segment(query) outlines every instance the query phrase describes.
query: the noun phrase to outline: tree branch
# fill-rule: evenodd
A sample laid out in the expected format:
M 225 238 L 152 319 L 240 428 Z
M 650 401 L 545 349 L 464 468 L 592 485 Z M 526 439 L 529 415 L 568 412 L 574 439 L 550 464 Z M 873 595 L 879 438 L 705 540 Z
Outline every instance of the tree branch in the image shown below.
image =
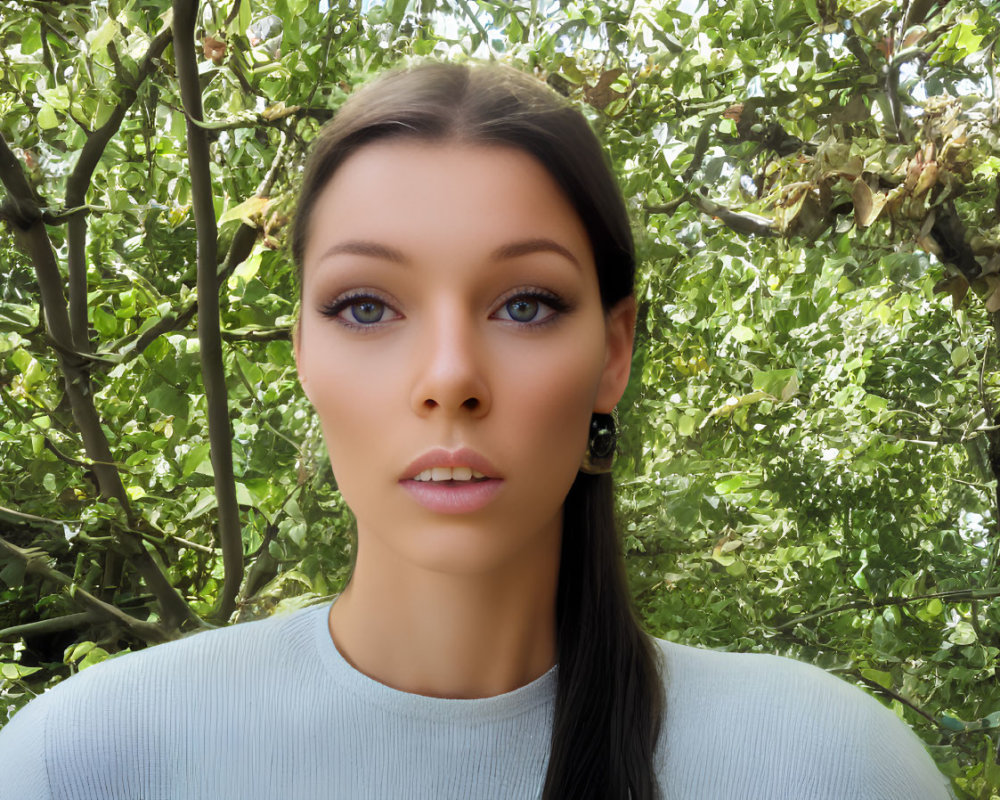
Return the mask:
M 9 627 L 0 630 L 0 641 L 5 641 L 33 636 L 41 636 L 84 627 L 105 618 L 95 611 L 86 611 Z
M 689 164 L 682 177 L 682 183 L 687 184 L 692 180 L 702 164 L 709 145 L 709 137 L 713 122 L 711 119 L 706 119 L 703 123 L 698 135 L 696 141 L 691 163 Z
M 0 537 L 0 554 L 24 563 L 26 572 L 50 581 L 62 587 L 76 604 L 88 609 L 106 619 L 119 623 L 137 637 L 149 643 L 168 641 L 171 637 L 167 631 L 158 625 L 138 619 L 103 601 L 76 585 L 70 577 L 49 566 L 47 558 L 38 551 L 23 549 Z
M 276 328 L 247 328 L 223 330 L 221 332 L 223 339 L 227 341 L 274 341 L 289 340 L 291 336 L 291 332 L 289 328 L 281 327 Z
M 767 237 L 777 237 L 781 235 L 773 219 L 746 212 L 736 212 L 713 201 L 700 192 L 690 192 L 665 204 L 645 206 L 645 210 L 651 213 L 658 213 L 672 215 L 683 202 L 689 202 L 700 211 L 719 220 L 731 229 L 739 233 Z
M 849 610 L 870 609 L 876 609 L 891 606 L 903 606 L 913 602 L 935 599 L 944 600 L 951 602 L 961 602 L 990 599 L 1000 597 L 1000 587 L 989 587 L 981 589 L 968 589 L 950 590 L 907 597 L 895 597 L 879 599 L 853 601 L 797 617 L 793 619 L 775 626 L 775 630 L 786 630 L 808 621 Z
M 877 693 L 883 694 L 905 705 L 937 727 L 941 727 L 937 719 L 933 716 L 907 698 L 873 680 L 866 677 L 858 670 L 852 670 L 848 673 L 864 683 Z
M 15 230 L 19 243 L 25 248 L 34 267 L 43 307 L 46 329 L 62 373 L 64 387 L 74 419 L 102 497 L 117 500 L 131 525 L 136 525 L 136 517 L 117 468 L 98 413 L 93 401 L 93 391 L 88 370 L 89 362 L 75 353 L 66 302 L 62 289 L 62 280 L 53 250 L 38 207 L 24 174 L 4 139 L 0 136 L 0 177 L 14 206 L 22 215 Z M 174 589 L 140 542 L 133 541 L 131 554 L 141 574 L 159 601 L 166 624 L 198 619 L 182 597 Z
M 773 219 L 745 212 L 735 212 L 711 200 L 699 191 L 689 195 L 690 202 L 703 213 L 717 218 L 734 231 L 745 234 L 767 237 L 775 237 L 780 235 Z
M 225 620 L 232 614 L 243 576 L 243 547 L 234 476 L 231 444 L 232 440 L 220 332 L 219 292 L 220 284 L 217 267 L 217 225 L 212 198 L 209 146 L 205 131 L 196 124 L 203 119 L 202 103 L 194 36 L 198 0 L 173 0 L 175 35 L 174 46 L 177 76 L 186 117 L 187 143 L 191 182 L 191 196 L 197 234 L 198 318 L 202 377 L 205 389 L 209 428 L 210 450 L 218 509 L 218 533 L 223 557 L 224 575 L 222 590 L 214 616 Z
M 172 39 L 172 30 L 167 26 L 152 41 L 140 64 L 135 81 L 121 92 L 120 99 L 105 123 L 88 135 L 75 166 L 67 179 L 65 205 L 68 209 L 84 206 L 93 174 L 107 146 L 117 133 L 129 110 L 137 98 L 137 89 L 144 79 L 154 71 L 156 61 Z M 69 280 L 69 315 L 71 336 L 70 340 L 78 352 L 90 352 L 87 299 L 87 264 L 86 259 L 87 215 L 75 214 L 69 218 L 67 230 L 67 264 Z
M 33 201 L 26 179 L 4 140 L 0 137 L 0 177 L 15 205 L 23 215 L 18 238 L 27 251 L 34 267 L 44 309 L 44 317 L 48 335 L 56 349 L 56 356 L 63 374 L 65 389 L 78 427 L 104 496 L 118 499 L 126 513 L 131 515 L 129 501 L 117 471 L 112 464 L 113 458 L 93 401 L 89 376 L 84 359 L 69 354 L 74 352 L 66 303 L 62 290 L 62 280 L 54 254 L 37 205 Z
M 810 154 L 814 154 L 817 148 L 815 144 L 803 140 L 787 132 L 779 122 L 764 123 L 755 121 L 755 108 L 751 105 L 751 101 L 747 100 L 736 124 L 739 139 L 756 143 L 780 156 L 787 156 L 797 152 L 804 151 Z
M 495 61 L 496 57 L 489 38 L 489 34 L 478 19 L 466 0 L 456 0 L 458 4 L 480 34 L 489 53 L 489 57 L 491 61 Z
M 0 518 L 12 524 L 27 525 L 38 527 L 50 528 L 56 530 L 61 530 L 63 523 L 59 521 L 28 514 L 4 507 L 0 507 Z

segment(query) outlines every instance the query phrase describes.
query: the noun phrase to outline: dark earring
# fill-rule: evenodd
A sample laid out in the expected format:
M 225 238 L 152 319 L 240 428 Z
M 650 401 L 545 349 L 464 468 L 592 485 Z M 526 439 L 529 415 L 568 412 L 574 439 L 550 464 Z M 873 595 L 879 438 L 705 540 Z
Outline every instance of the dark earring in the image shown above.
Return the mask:
M 603 474 L 611 471 L 617 439 L 616 424 L 612 414 L 594 413 L 591 420 L 587 451 L 584 456 L 580 471 L 589 474 Z

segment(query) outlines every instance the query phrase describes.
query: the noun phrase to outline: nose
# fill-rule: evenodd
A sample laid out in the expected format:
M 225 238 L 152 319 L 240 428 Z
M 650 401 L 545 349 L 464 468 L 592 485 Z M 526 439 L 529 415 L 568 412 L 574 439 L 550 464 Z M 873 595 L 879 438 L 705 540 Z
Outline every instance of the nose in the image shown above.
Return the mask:
M 491 405 L 484 346 L 475 321 L 458 309 L 432 314 L 422 336 L 418 337 L 414 359 L 414 379 L 411 403 L 416 414 L 425 415 L 436 409 L 448 413 L 468 413 L 477 417 L 487 414 Z

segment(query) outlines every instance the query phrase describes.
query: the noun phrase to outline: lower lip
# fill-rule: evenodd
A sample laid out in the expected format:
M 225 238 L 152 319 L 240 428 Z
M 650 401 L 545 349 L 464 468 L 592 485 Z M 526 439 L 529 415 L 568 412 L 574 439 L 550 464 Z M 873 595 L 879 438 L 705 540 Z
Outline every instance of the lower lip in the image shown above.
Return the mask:
M 482 509 L 492 501 L 503 483 L 502 479 L 493 479 L 465 484 L 436 483 L 431 481 L 418 481 L 410 479 L 401 481 L 401 484 L 421 506 L 436 513 L 451 514 L 469 513 Z

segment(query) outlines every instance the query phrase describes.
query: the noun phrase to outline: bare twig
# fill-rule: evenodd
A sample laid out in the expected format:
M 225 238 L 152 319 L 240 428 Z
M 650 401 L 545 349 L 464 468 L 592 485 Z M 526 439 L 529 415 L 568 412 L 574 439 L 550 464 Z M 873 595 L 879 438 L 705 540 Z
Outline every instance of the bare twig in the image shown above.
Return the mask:
M 173 31 L 166 26 L 152 41 L 141 61 L 134 84 L 126 86 L 106 122 L 88 135 L 75 166 L 67 179 L 65 204 L 68 209 L 86 205 L 86 196 L 94 172 L 109 143 L 117 133 L 127 114 L 137 97 L 137 89 L 143 80 L 154 71 L 157 60 L 171 41 Z M 90 351 L 87 314 L 87 271 L 86 256 L 87 216 L 82 214 L 70 216 L 67 229 L 67 264 L 69 280 L 69 301 L 70 339 L 76 350 L 86 353 Z
M 875 681 L 866 677 L 858 670 L 853 670 L 849 673 L 878 693 L 883 694 L 899 702 L 908 707 L 937 727 L 941 725 L 935 717 L 917 705 L 907 698 Z
M 488 50 L 490 61 L 495 60 L 496 56 L 494 52 L 489 38 L 489 34 L 478 19 L 466 0 L 456 0 L 458 4 L 481 36 Z
M 286 327 L 278 327 L 276 328 L 249 328 L 225 330 L 221 331 L 222 338 L 227 341 L 278 341 L 289 340 L 291 337 L 291 329 Z
M 703 123 L 696 140 L 692 160 L 683 174 L 682 181 L 685 185 L 691 181 L 700 168 L 709 145 L 709 135 L 711 130 L 714 125 L 714 120 L 710 119 L 706 119 Z
M 996 51 L 1000 37 L 994 40 L 992 47 L 988 50 L 988 68 L 992 91 L 992 107 L 991 120 L 994 125 L 1000 120 L 1000 72 L 998 72 L 996 62 Z
M 739 233 L 769 237 L 775 237 L 781 235 L 773 219 L 745 212 L 736 212 L 713 201 L 703 194 L 699 193 L 692 193 L 689 200 L 702 212 L 718 219 L 731 229 Z
M 212 199 L 209 146 L 205 131 L 193 122 L 203 120 L 202 102 L 194 38 L 194 31 L 198 6 L 197 0 L 173 0 L 175 36 L 174 49 L 178 82 L 187 119 L 187 144 L 191 183 L 191 195 L 197 235 L 198 309 L 198 326 L 203 384 L 205 389 L 218 516 L 218 533 L 223 557 L 224 573 L 223 585 L 215 615 L 219 619 L 226 619 L 232 614 L 243 576 L 243 558 L 242 537 L 236 493 L 231 444 L 232 439 L 220 333 L 219 293 L 220 283 L 217 268 L 217 224 Z
M 21 549 L 0 536 L 0 553 L 23 563 L 27 572 L 57 584 L 65 590 L 72 601 L 106 619 L 117 622 L 142 640 L 149 642 L 161 642 L 172 638 L 168 631 L 158 625 L 141 620 L 128 614 L 114 606 L 101 600 L 80 587 L 68 576 L 49 566 L 47 557 L 36 550 Z
M 66 302 L 62 289 L 62 279 L 51 243 L 42 220 L 37 200 L 19 164 L 4 140 L 0 136 L 0 178 L 8 192 L 8 202 L 17 214 L 15 231 L 19 243 L 26 251 L 34 267 L 42 302 L 47 333 L 53 345 L 63 378 L 64 388 L 93 473 L 103 497 L 117 500 L 131 525 L 137 520 L 114 460 L 93 399 L 93 391 L 88 370 L 90 362 L 75 352 Z M 130 554 L 136 566 L 161 605 L 165 624 L 178 624 L 185 620 L 193 621 L 198 619 L 139 542 L 133 541 Z
M 57 530 L 61 530 L 63 523 L 57 520 L 50 519 L 17 511 L 17 510 L 0 507 L 0 519 L 13 524 L 29 525 L 33 527 L 40 527 L 51 528 Z
M 0 630 L 0 641 L 5 641 L 32 636 L 41 636 L 87 626 L 105 618 L 96 611 L 86 611 L 9 627 Z
M 945 591 L 905 597 L 894 597 L 878 599 L 853 601 L 800 616 L 776 626 L 775 630 L 786 630 L 803 623 L 826 616 L 851 610 L 884 608 L 890 606 L 903 606 L 915 602 L 934 599 L 944 600 L 950 602 L 963 602 L 992 599 L 1000 596 L 1000 587 L 987 587 L 980 589 L 971 588 Z

